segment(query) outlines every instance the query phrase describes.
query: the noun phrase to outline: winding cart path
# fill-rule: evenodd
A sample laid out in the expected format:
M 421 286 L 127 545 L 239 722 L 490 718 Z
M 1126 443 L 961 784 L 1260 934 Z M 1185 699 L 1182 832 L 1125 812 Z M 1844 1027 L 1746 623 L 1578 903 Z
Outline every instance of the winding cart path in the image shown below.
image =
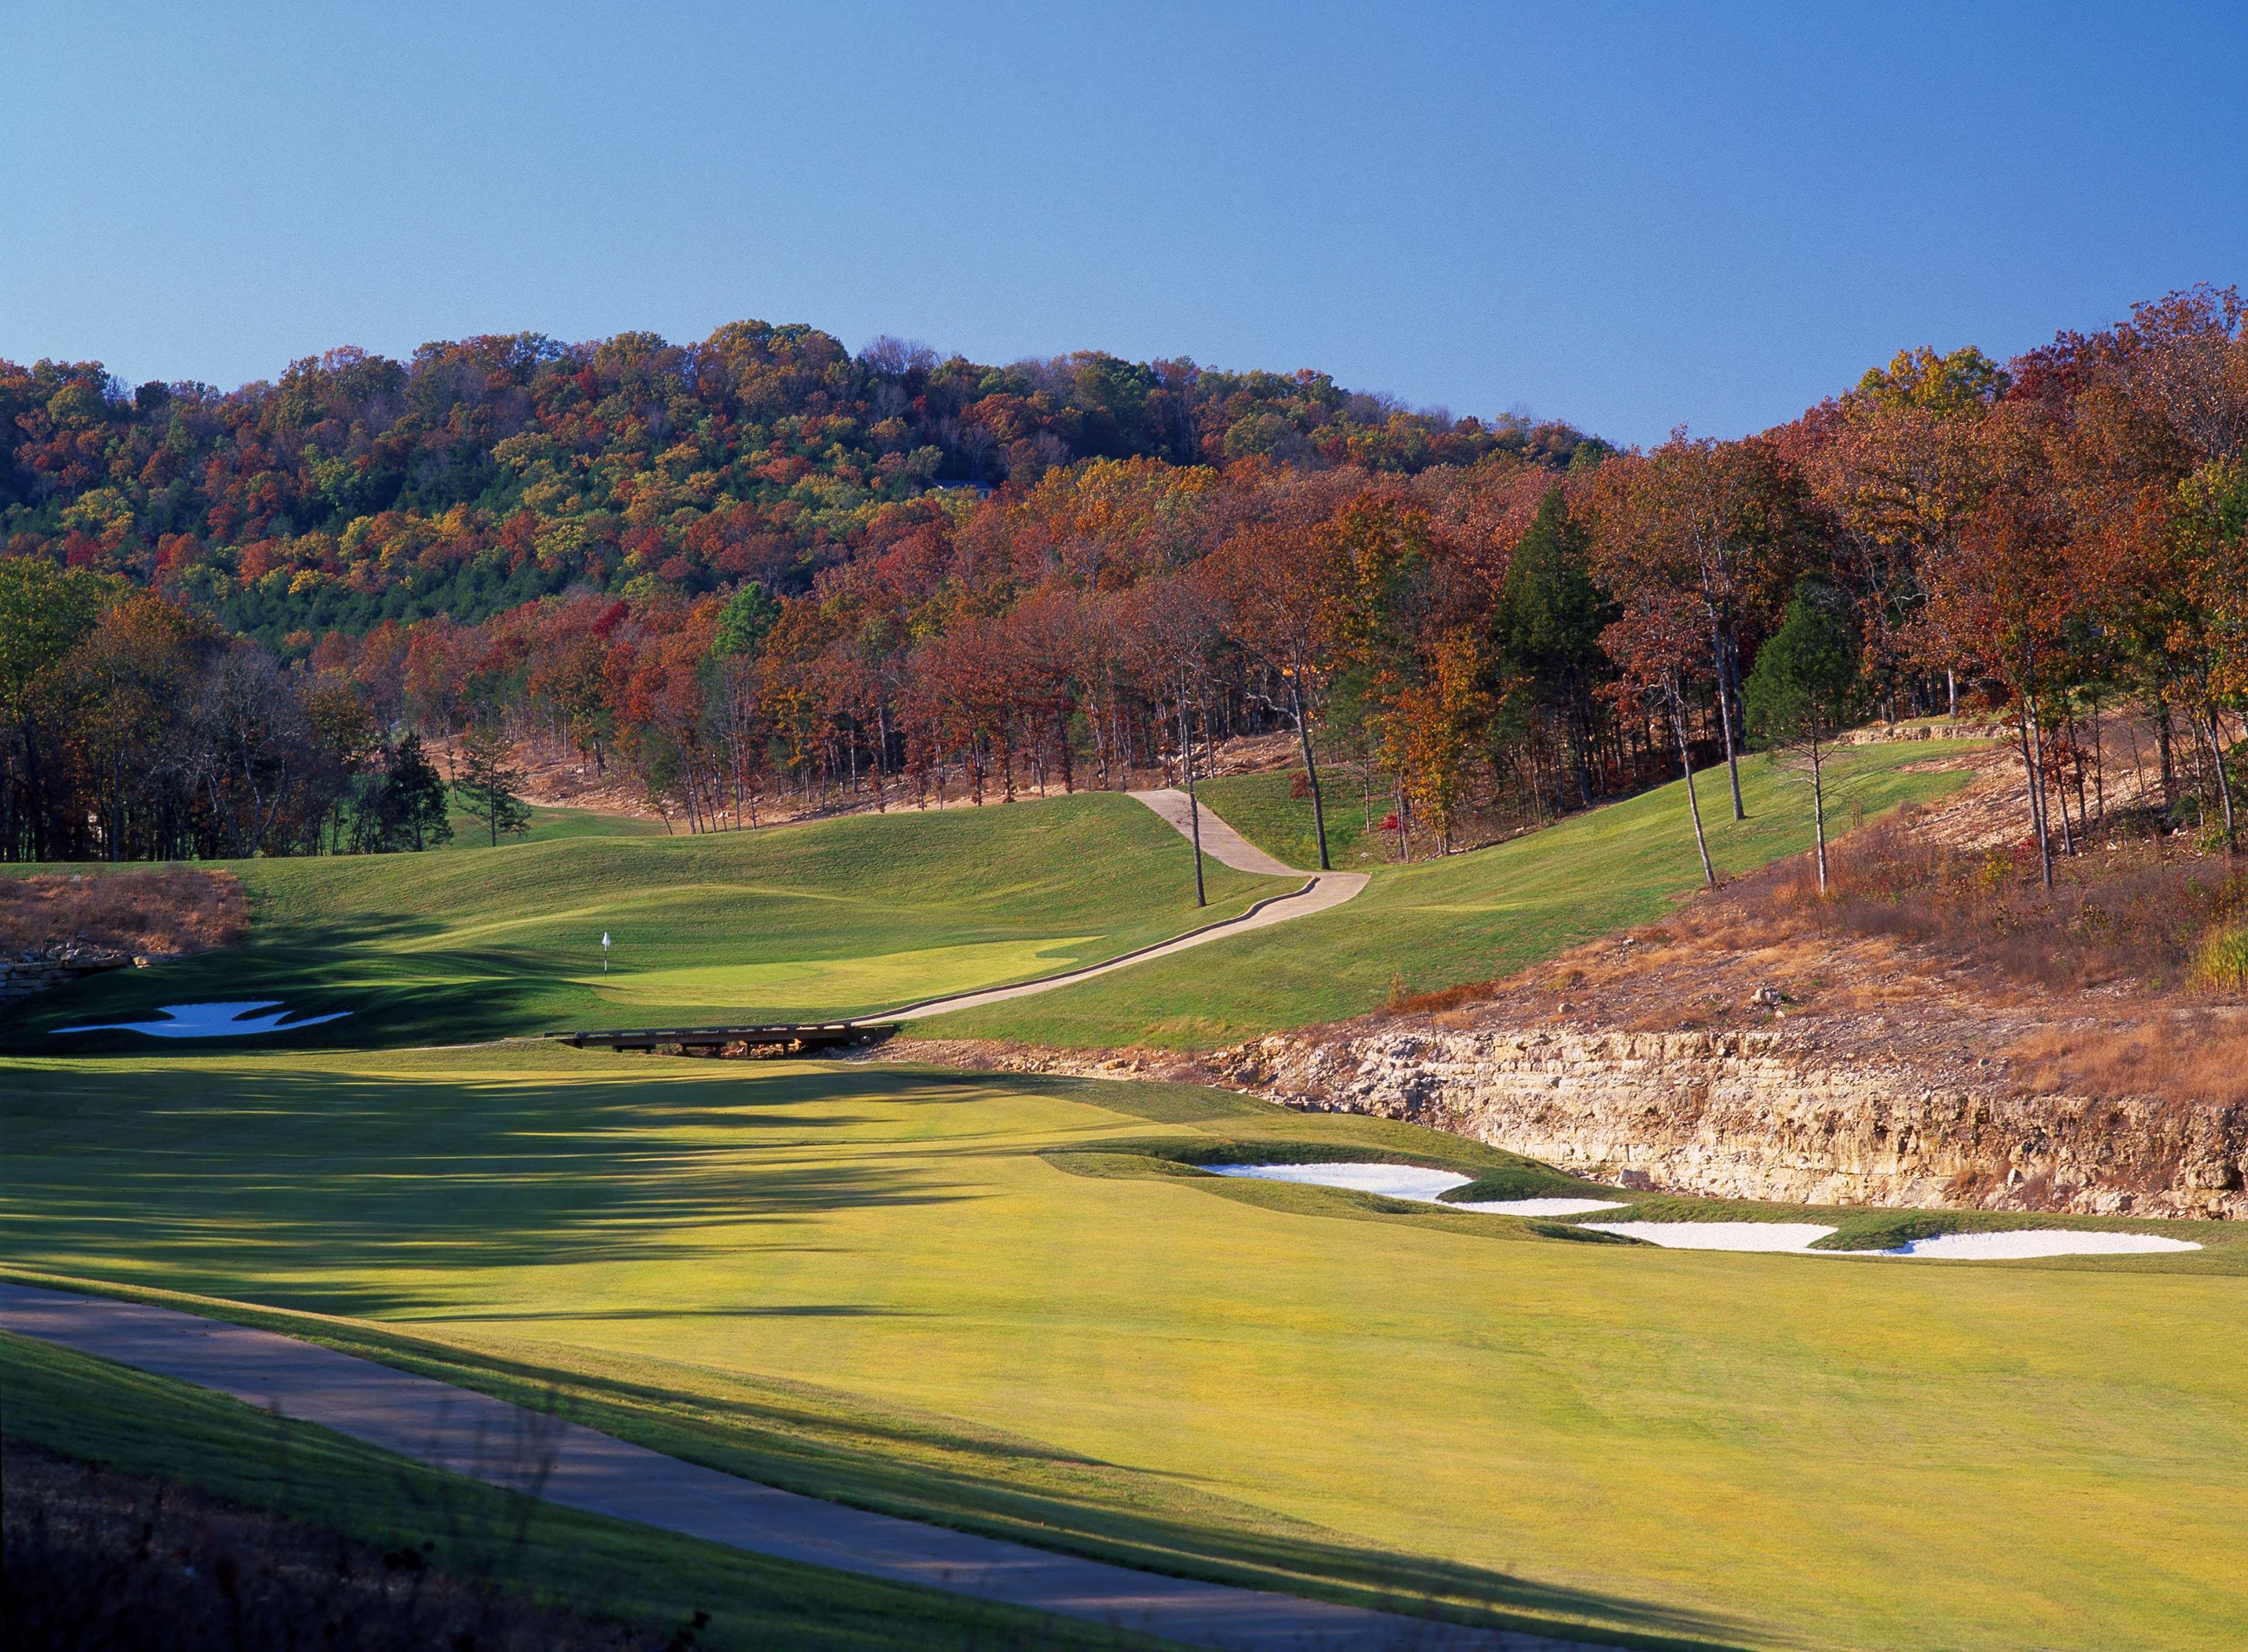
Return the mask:
M 1243 933 L 1303 918 L 1344 904 L 1361 892 L 1370 879 L 1367 873 L 1331 871 L 1312 875 L 1295 892 L 1259 901 L 1240 915 L 1103 961 L 1007 986 L 949 995 L 855 1019 L 853 1024 L 916 1020 L 1037 994 Z M 1261 876 L 1285 877 L 1304 875 L 1255 845 L 1203 806 L 1199 809 L 1201 847 L 1204 853 L 1228 867 Z M 1194 835 L 1186 792 L 1168 788 L 1129 793 L 1189 839 Z
M 682 1461 L 525 1408 L 305 1341 L 165 1307 L 0 1282 L 0 1328 L 264 1406 L 424 1464 L 596 1515 L 613 1517 L 764 1555 L 1103 1623 L 1195 1647 L 1278 1652 L 1592 1652 L 1595 1649 L 1539 1635 L 1465 1627 L 1138 1571 L 824 1502 Z

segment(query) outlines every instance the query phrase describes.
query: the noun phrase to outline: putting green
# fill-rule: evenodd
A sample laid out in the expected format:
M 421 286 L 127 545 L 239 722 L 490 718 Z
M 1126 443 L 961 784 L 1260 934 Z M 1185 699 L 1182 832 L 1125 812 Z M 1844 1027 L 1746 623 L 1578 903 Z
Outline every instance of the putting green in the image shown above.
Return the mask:
M 1195 1572 L 1363 1599 L 1388 1594 L 1495 1608 L 1541 1621 L 1773 1647 L 2237 1647 L 2237 1561 L 2248 1535 L 2248 1232 L 2180 1224 L 2210 1248 L 2181 1256 L 1922 1266 L 1705 1253 L 1541 1239 L 1521 1222 L 1079 1151 L 1107 1143 L 1258 1137 L 1416 1155 L 1474 1174 L 1509 1162 L 1477 1144 L 1382 1121 L 1288 1114 L 1210 1090 L 861 1067 L 673 1062 L 547 1049 L 387 1056 L 223 1055 L 18 1062 L 4 1103 L 10 1169 L 0 1215 L 16 1268 L 267 1304 L 335 1341 L 519 1394 L 554 1382 L 600 1427 L 798 1488 Z
M 576 1027 L 821 1018 L 859 1014 L 1099 961 L 1233 914 L 1293 882 L 1245 875 L 1204 859 L 1210 907 L 1194 906 L 1192 850 L 1175 830 L 1128 796 L 1093 793 L 1022 807 L 865 816 L 752 832 L 673 837 L 574 836 L 474 852 L 250 861 L 235 864 L 253 904 L 251 944 L 146 971 L 117 972 L 47 995 L 0 1039 L 17 1051 L 133 1049 L 138 1035 L 115 1032 L 54 1039 L 51 1029 L 83 1023 L 138 1020 L 161 1004 L 271 998 L 299 1015 L 348 1011 L 347 1018 L 265 1041 L 299 1048 L 451 1043 Z M 603 933 L 611 936 L 610 972 L 601 973 Z
M 883 1001 L 905 982 L 934 983 L 929 994 L 1031 977 L 1072 967 L 1100 937 L 1079 936 L 1042 940 L 995 942 L 921 949 L 858 958 L 656 969 L 621 977 L 585 976 L 578 983 L 594 991 L 606 1002 L 623 1007 L 689 1003 L 750 1002 L 795 1012 L 819 1010 L 838 1002 Z

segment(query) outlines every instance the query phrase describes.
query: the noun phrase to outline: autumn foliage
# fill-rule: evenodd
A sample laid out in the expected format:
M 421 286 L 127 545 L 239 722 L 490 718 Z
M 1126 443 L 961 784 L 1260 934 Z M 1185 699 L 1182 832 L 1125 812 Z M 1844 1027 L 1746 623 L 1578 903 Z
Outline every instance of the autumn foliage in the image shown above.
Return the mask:
M 1688 435 L 1624 454 L 1562 427 L 1415 414 L 1311 375 L 1240 374 L 1089 354 L 995 370 L 881 341 L 855 358 L 814 330 L 742 324 L 688 347 L 636 334 L 578 347 L 527 337 L 428 345 L 408 364 L 339 351 L 237 392 L 149 385 L 128 395 L 93 365 L 0 366 L 0 515 L 9 555 L 0 561 L 0 851 L 32 859 L 383 849 L 406 737 L 492 729 L 627 775 L 682 829 L 753 826 L 773 805 L 905 807 L 1175 777 L 1230 734 L 1286 732 L 1315 800 L 1388 820 L 1392 855 L 1436 853 L 1739 754 L 1774 732 L 1751 724 L 1743 688 L 1792 600 L 1831 614 L 1858 654 L 1853 700 L 1890 716 L 1992 710 L 2012 720 L 2042 862 L 2078 847 L 2103 804 L 2087 721 L 2125 698 L 2149 710 L 2163 749 L 2162 823 L 2237 842 L 2240 713 L 2248 699 L 2248 348 L 2236 294 L 2202 288 L 2139 307 L 2127 322 L 1997 365 L 1973 350 L 1907 352 L 1789 424 L 1733 442 Z

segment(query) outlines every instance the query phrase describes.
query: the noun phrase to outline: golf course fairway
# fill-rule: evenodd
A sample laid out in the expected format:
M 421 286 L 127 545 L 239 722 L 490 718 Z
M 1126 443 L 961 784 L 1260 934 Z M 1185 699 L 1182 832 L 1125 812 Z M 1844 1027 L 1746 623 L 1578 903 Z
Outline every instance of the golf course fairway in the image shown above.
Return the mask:
M 1758 1647 L 2217 1648 L 2238 1644 L 2237 1560 L 2248 1541 L 2248 1247 L 2220 1224 L 2170 1225 L 2208 1246 L 2182 1256 L 1945 1265 L 1690 1253 L 1544 1238 L 1524 1223 L 1307 1186 L 1219 1178 L 1086 1148 L 1225 1138 L 1419 1153 L 1467 1171 L 1505 1162 L 1478 1144 L 1378 1120 L 1292 1114 L 1217 1091 L 1121 1082 L 977 1077 L 885 1065 L 677 1062 L 545 1048 L 377 1055 L 206 1054 L 16 1062 L 6 1102 L 8 1272 L 222 1300 L 197 1303 L 518 1397 L 557 1389 L 582 1421 L 663 1450 L 796 1489 L 1141 1564 L 1354 1601 L 1443 1601 L 1546 1624 Z
M 242 879 L 252 905 L 249 945 L 86 981 L 24 1014 L 4 1037 L 17 1050 L 133 1048 L 134 1034 L 99 1034 L 65 1046 L 53 1028 L 137 1019 L 163 1003 L 259 999 L 280 1001 L 297 1015 L 345 1012 L 346 1018 L 293 1036 L 295 1048 L 465 1042 L 565 1028 L 829 1019 L 1066 970 L 1165 939 L 1298 887 L 1299 880 L 1249 876 L 1204 858 L 1209 907 L 1194 905 L 1193 851 L 1173 829 L 1130 797 L 1107 792 L 1052 799 L 1033 806 L 866 816 L 756 831 L 682 836 L 559 835 L 544 841 L 437 854 L 265 859 L 225 864 Z M 601 936 L 613 941 L 605 972 Z

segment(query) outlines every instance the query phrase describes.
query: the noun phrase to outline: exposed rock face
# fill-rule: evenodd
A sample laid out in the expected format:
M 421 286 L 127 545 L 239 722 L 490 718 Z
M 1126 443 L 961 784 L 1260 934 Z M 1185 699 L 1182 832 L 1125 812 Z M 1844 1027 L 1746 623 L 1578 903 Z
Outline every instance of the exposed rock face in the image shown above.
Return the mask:
M 2087 1213 L 2248 1218 L 2248 1108 L 2099 1102 L 2064 1096 L 2013 1096 L 1993 1089 L 1931 1089 L 1909 1068 L 1822 1063 L 1815 1040 L 1786 1032 L 1577 1033 L 1557 1029 L 1446 1032 L 1395 1029 L 1328 1041 L 1282 1034 L 1211 1057 L 1218 1081 L 1306 1109 L 1373 1113 L 1447 1130 L 1610 1182 L 1647 1181 L 1675 1191 L 1792 1202 L 2070 1211 Z
M 6 1004 L 91 974 L 130 965 L 145 966 L 153 961 L 149 957 L 72 943 L 51 951 L 28 951 L 13 959 L 0 959 L 0 1004 Z

